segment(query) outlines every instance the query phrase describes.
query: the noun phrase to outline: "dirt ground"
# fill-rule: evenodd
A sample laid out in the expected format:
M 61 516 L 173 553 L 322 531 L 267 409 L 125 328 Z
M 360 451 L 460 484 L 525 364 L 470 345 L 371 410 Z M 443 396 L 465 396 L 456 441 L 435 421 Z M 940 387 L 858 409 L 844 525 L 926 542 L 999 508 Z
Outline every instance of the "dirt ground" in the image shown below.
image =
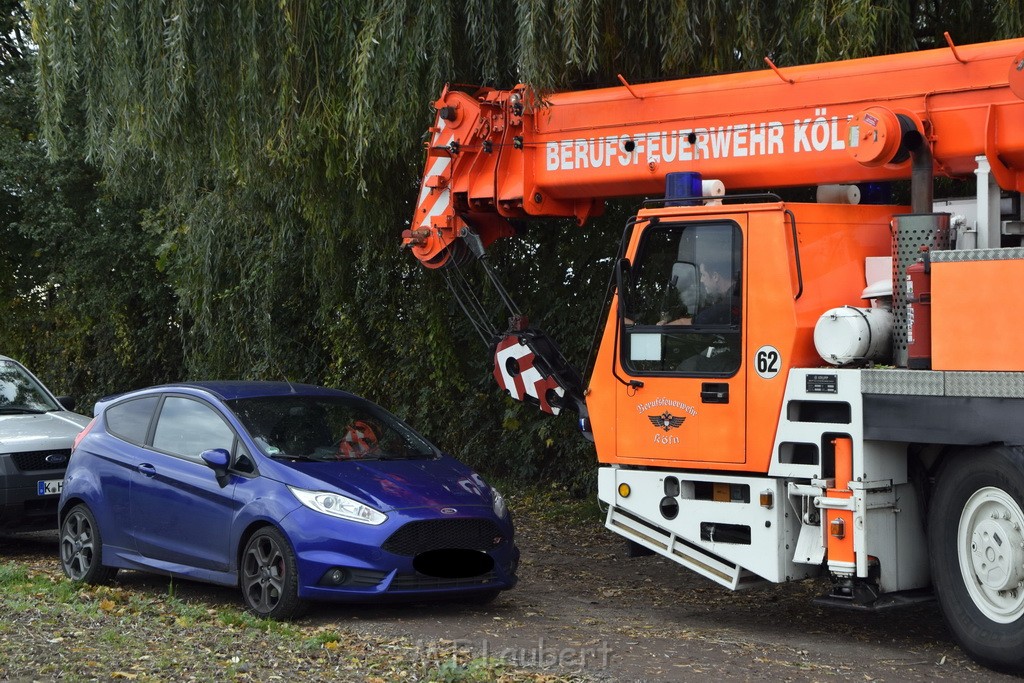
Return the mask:
M 555 528 L 522 518 L 517 527 L 523 556 L 518 587 L 486 608 L 434 605 L 413 609 L 389 608 L 340 613 L 335 607 L 320 607 L 308 617 L 421 641 L 427 653 L 432 643 L 453 640 L 478 655 L 501 656 L 527 667 L 541 667 L 607 681 L 690 681 L 710 677 L 723 681 L 824 681 L 828 680 L 907 681 L 959 680 L 988 681 L 1013 680 L 975 665 L 952 641 L 935 602 L 877 614 L 814 607 L 810 600 L 828 587 L 824 582 L 775 585 L 735 594 L 658 556 L 627 558 L 620 538 L 595 523 Z
M 730 592 L 660 557 L 626 558 L 621 541 L 594 521 L 555 526 L 522 516 L 517 526 L 523 556 L 518 587 L 484 607 L 449 604 L 396 605 L 384 607 L 319 604 L 303 620 L 303 624 L 332 626 L 411 642 L 425 661 L 454 645 L 476 656 L 500 657 L 525 668 L 599 681 L 688 681 L 711 677 L 723 681 L 805 681 L 858 680 L 863 681 L 1012 680 L 973 664 L 953 643 L 934 602 L 877 614 L 818 608 L 809 601 L 826 586 L 810 582 L 761 588 L 741 593 Z M 55 533 L 3 538 L 3 559 L 45 564 L 57 555 Z M 239 604 L 237 591 L 178 581 L 176 595 L 218 604 Z M 123 570 L 118 578 L 121 587 L 158 595 L 167 591 L 167 579 Z

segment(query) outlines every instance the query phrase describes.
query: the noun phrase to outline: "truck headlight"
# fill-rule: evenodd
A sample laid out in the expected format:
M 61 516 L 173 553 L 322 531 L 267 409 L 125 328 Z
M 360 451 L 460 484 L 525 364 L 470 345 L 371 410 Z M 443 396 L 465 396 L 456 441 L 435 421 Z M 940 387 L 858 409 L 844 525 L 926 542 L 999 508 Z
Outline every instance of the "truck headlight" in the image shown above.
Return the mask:
M 371 507 L 347 497 L 335 493 L 319 491 L 311 491 L 289 486 L 288 488 L 303 505 L 318 512 L 332 516 L 356 522 L 372 525 L 379 525 L 387 520 L 387 515 Z

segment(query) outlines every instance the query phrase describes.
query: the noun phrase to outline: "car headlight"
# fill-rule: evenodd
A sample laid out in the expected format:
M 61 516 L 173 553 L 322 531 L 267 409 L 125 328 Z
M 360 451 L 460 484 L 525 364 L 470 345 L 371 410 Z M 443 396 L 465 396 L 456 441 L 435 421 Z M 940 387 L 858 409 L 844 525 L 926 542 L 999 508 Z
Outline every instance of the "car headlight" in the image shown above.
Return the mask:
M 312 491 L 289 486 L 288 488 L 302 504 L 311 509 L 332 516 L 348 520 L 371 525 L 379 525 L 387 520 L 387 515 L 371 507 L 339 494 L 320 491 Z
M 496 516 L 503 519 L 507 513 L 507 505 L 505 500 L 501 493 L 496 489 L 492 487 L 492 500 L 493 510 Z

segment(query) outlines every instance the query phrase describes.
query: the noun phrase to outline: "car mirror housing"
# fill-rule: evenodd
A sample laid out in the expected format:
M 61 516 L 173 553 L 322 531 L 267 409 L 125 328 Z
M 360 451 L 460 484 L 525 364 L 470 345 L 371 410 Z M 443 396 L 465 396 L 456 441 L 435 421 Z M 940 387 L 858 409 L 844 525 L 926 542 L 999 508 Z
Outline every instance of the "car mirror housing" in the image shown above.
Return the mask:
M 76 407 L 77 403 L 76 398 L 69 396 L 58 396 L 57 399 L 63 410 L 70 411 L 74 411 Z
M 227 450 L 220 448 L 216 448 L 202 452 L 201 457 L 204 462 L 219 475 L 225 473 L 230 462 L 230 455 Z

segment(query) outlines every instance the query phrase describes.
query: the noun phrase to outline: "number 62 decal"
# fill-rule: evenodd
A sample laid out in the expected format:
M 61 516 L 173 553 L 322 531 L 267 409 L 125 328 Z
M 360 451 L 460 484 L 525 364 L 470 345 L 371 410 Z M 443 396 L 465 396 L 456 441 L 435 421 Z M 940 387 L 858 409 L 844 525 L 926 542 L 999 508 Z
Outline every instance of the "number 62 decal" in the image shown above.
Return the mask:
M 759 348 L 754 355 L 754 364 L 757 374 L 764 379 L 771 379 L 775 377 L 781 369 L 781 356 L 778 350 L 774 346 L 767 345 Z

